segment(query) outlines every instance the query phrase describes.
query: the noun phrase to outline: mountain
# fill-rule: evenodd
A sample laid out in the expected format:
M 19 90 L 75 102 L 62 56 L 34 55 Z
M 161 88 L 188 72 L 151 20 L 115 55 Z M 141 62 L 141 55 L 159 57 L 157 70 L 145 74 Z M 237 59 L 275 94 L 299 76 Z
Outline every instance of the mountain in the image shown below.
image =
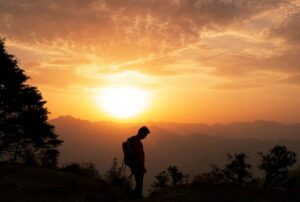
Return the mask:
M 265 152 L 269 149 L 278 144 L 283 144 L 300 155 L 300 139 L 297 135 L 300 131 L 298 124 L 290 125 L 286 125 L 272 122 L 260 121 L 246 123 L 235 123 L 223 125 L 186 124 L 148 123 L 151 133 L 143 142 L 146 155 L 146 165 L 148 172 L 145 178 L 146 190 L 150 188 L 150 184 L 154 181 L 154 176 L 171 165 L 176 165 L 185 173 L 193 175 L 200 173 L 209 171 L 211 163 L 221 166 L 226 162 L 226 153 L 233 153 L 244 152 L 249 156 L 253 169 L 254 175 L 261 175 L 257 168 L 258 160 L 257 152 Z M 64 141 L 63 145 L 60 147 L 61 155 L 59 161 L 60 165 L 72 162 L 92 162 L 96 164 L 102 174 L 109 168 L 113 158 L 116 157 L 121 161 L 123 156 L 121 145 L 127 138 L 135 134 L 140 125 L 138 124 L 118 124 L 111 122 L 93 122 L 77 119 L 70 116 L 64 116 L 51 121 L 56 127 L 57 132 Z M 271 134 L 275 134 L 274 138 Z
M 251 122 L 236 122 L 228 124 L 216 124 L 212 125 L 202 124 L 192 124 L 170 123 L 152 123 L 154 124 L 178 134 L 182 135 L 191 134 L 204 134 L 214 136 L 222 136 L 230 138 L 253 138 L 263 140 L 269 139 L 270 140 L 285 138 L 286 139 L 300 139 L 300 123 L 292 124 L 284 124 L 276 122 L 268 121 L 258 120 Z

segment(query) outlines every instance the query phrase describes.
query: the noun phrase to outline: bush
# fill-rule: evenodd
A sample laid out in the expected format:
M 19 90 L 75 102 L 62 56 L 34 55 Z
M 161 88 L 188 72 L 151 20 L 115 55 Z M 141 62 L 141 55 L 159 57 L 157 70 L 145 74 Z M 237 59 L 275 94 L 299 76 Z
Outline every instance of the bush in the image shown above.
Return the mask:
M 167 172 L 165 171 L 160 172 L 157 176 L 155 176 L 156 181 L 154 181 L 152 185 L 151 184 L 153 191 L 156 190 L 162 189 L 167 187 L 170 185 L 168 185 L 170 178 L 169 180 L 169 176 Z

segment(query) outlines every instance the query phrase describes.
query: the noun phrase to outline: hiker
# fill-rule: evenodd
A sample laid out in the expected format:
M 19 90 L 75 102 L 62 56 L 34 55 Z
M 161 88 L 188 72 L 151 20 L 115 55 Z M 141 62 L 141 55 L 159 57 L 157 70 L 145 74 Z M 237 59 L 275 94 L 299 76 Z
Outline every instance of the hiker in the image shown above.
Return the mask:
M 132 174 L 134 175 L 135 181 L 135 190 L 134 190 L 136 197 L 143 198 L 143 193 L 142 195 L 143 189 L 143 181 L 144 175 L 147 171 L 145 167 L 145 156 L 143 148 L 143 145 L 141 141 L 142 140 L 147 137 L 147 136 L 150 132 L 149 130 L 145 125 L 138 130 L 138 134 L 129 138 L 128 139 L 126 143 L 128 146 L 128 150 L 130 150 L 126 153 L 129 153 L 126 158 L 126 154 L 125 156 L 125 162 L 131 169 Z

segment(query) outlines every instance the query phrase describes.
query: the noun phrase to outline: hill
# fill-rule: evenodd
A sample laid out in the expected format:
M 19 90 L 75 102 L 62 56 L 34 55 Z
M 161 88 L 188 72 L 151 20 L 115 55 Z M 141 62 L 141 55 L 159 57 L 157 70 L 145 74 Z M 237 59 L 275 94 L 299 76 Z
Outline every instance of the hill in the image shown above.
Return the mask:
M 167 188 L 152 193 L 149 197 L 142 200 L 132 200 L 128 194 L 121 190 L 111 186 L 100 180 L 80 176 L 75 174 L 65 173 L 57 170 L 26 166 L 17 164 L 6 164 L 2 163 L 0 166 L 0 175 L 1 179 L 0 184 L 0 201 L 11 202 L 94 202 L 102 201 L 109 202 L 143 201 L 146 202 L 193 202 L 224 201 L 236 202 L 240 201 L 255 202 L 289 202 L 300 201 L 300 194 L 299 190 L 288 190 L 281 188 L 274 188 L 264 189 L 257 187 L 243 186 L 239 186 L 232 184 L 215 184 L 181 185 Z
M 87 202 L 96 201 L 105 201 L 109 202 L 114 201 L 120 201 L 129 197 L 122 191 L 108 185 L 105 182 L 72 174 L 60 172 L 56 170 L 51 170 L 42 168 L 13 164 L 0 164 L 0 201 L 7 202 L 15 202 L 19 201 L 26 202 L 71 202 L 78 201 L 82 202 L 89 201 Z

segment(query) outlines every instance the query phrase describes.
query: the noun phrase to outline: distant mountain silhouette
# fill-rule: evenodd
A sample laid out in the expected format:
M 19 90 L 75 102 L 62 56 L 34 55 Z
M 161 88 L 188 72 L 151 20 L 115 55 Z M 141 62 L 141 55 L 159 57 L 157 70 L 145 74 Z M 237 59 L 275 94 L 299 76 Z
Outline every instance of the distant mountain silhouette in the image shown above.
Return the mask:
M 264 140 L 264 139 L 268 139 L 272 140 L 285 138 L 286 139 L 300 139 L 300 123 L 292 124 L 284 124 L 276 122 L 270 121 L 257 120 L 252 122 L 236 122 L 228 124 L 216 124 L 212 125 L 202 124 L 192 124 L 170 123 L 161 123 L 157 122 L 152 124 L 158 125 L 163 128 L 170 130 L 176 133 L 181 135 L 192 134 L 204 134 L 214 136 L 222 136 L 230 138 L 252 138 Z
M 257 164 L 258 157 L 257 152 L 261 151 L 264 152 L 277 144 L 283 144 L 300 155 L 300 138 L 296 135 L 300 133 L 300 124 L 286 125 L 272 122 L 260 121 L 247 123 L 234 123 L 226 125 L 214 125 L 210 126 L 202 124 L 185 124 L 163 123 L 148 123 L 151 133 L 148 138 L 144 140 L 144 144 L 146 155 L 146 165 L 149 171 L 146 176 L 145 183 L 149 186 L 153 181 L 156 174 L 165 169 L 170 165 L 176 165 L 185 172 L 192 175 L 210 170 L 210 164 L 224 165 L 226 158 L 226 153 L 243 152 L 250 156 L 250 161 L 253 166 L 253 170 L 255 174 L 259 175 Z M 69 116 L 64 116 L 50 121 L 56 126 L 56 130 L 65 143 L 60 147 L 61 153 L 59 161 L 60 165 L 71 162 L 91 162 L 95 163 L 103 174 L 109 167 L 113 158 L 116 157 L 121 161 L 123 157 L 121 147 L 121 143 L 129 137 L 135 134 L 140 124 L 118 124 L 111 122 L 93 122 L 82 120 Z M 276 135 L 272 139 L 272 134 Z

